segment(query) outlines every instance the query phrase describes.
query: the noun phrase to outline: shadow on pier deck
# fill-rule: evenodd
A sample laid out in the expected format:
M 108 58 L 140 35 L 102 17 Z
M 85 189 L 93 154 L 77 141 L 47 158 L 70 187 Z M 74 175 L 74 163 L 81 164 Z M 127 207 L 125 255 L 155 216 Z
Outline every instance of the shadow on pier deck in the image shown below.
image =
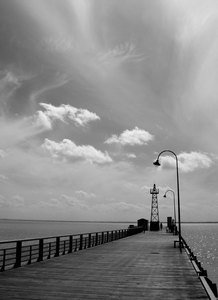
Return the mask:
M 0 274 L 0 299 L 4 300 L 23 299 L 47 299 L 116 299 L 132 299 L 130 300 L 145 299 L 209 299 L 188 258 L 186 252 L 180 253 L 179 249 L 173 247 L 174 236 L 160 232 L 145 232 L 123 239 L 56 258 L 4 272 Z

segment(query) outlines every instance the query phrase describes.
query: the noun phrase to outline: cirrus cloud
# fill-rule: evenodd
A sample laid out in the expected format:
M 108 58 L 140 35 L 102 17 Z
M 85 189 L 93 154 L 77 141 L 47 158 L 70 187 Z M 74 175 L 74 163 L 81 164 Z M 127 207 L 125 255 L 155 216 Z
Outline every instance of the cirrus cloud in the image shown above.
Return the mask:
M 110 156 L 109 156 L 107 152 L 104 153 L 96 149 L 92 146 L 88 145 L 77 146 L 74 142 L 68 139 L 64 139 L 60 143 L 47 139 L 45 139 L 45 140 L 41 147 L 54 158 L 65 159 L 69 161 L 70 160 L 74 160 L 79 159 L 87 161 L 91 163 L 103 164 L 106 163 L 112 162 L 112 160 Z
M 144 59 L 145 58 L 144 54 L 140 53 L 136 50 L 136 46 L 133 43 L 127 42 L 126 43 L 118 45 L 115 47 L 105 52 L 101 53 L 98 54 L 98 58 L 100 62 L 105 63 L 121 63 L 130 60 L 140 61 Z
M 126 130 L 118 136 L 117 135 L 113 135 L 108 139 L 104 142 L 107 144 L 111 144 L 116 143 L 114 144 L 128 145 L 132 145 L 130 146 L 137 145 L 147 145 L 148 142 L 153 140 L 154 138 L 154 136 L 149 133 L 149 132 L 142 129 L 140 129 L 137 127 L 136 127 L 132 130 Z

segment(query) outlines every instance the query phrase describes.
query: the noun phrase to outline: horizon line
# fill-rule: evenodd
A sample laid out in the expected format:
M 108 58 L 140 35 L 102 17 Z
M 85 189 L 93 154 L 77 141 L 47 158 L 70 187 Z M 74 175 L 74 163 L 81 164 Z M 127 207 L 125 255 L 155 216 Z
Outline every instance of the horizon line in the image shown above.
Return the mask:
M 48 222 L 65 222 L 90 223 L 137 223 L 138 220 L 134 221 L 112 221 L 106 220 L 108 221 L 100 220 L 57 220 L 51 219 L 53 220 L 41 219 L 25 219 L 7 218 L 0 218 L 0 221 L 31 221 Z M 193 223 L 218 223 L 218 221 L 181 221 L 182 224 Z M 158 221 L 161 223 L 167 223 L 167 221 Z

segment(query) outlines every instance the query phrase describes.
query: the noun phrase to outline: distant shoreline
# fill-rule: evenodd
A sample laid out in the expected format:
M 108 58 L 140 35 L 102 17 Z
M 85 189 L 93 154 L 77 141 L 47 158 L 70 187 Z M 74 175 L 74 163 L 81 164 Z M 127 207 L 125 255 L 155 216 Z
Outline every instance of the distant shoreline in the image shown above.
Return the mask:
M 95 221 L 91 220 L 80 220 L 82 221 L 74 220 L 47 220 L 29 219 L 18 219 L 2 218 L 0 221 L 18 221 L 27 222 L 31 221 L 38 222 L 64 222 L 81 223 L 137 223 L 137 219 L 136 221 L 103 221 L 99 220 Z M 218 221 L 184 221 L 180 223 L 183 224 L 218 224 Z M 167 222 L 163 222 L 161 223 L 165 223 Z
M 137 221 L 93 221 L 85 220 L 87 221 L 81 220 L 82 221 L 74 220 L 49 220 L 43 219 L 45 220 L 31 219 L 13 219 L 7 218 L 3 218 L 1 219 L 0 220 L 1 221 L 24 221 L 25 223 L 25 221 L 29 222 L 27 221 L 42 222 L 65 222 L 82 223 L 137 223 Z

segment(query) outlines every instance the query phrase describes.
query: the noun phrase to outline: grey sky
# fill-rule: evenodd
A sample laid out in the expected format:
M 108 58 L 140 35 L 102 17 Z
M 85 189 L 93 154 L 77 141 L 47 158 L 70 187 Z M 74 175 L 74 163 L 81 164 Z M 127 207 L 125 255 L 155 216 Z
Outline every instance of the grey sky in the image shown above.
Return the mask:
M 0 217 L 17 218 L 80 220 L 135 220 L 143 216 L 150 218 L 151 197 L 149 189 L 155 182 L 163 194 L 167 188 L 176 190 L 175 163 L 173 157 L 162 157 L 162 168 L 156 169 L 152 164 L 158 153 L 165 149 L 171 149 L 178 154 L 180 165 L 182 220 L 217 220 L 217 206 L 218 144 L 216 140 L 218 125 L 217 113 L 218 75 L 218 3 L 214 0 L 153 1 L 145 0 L 52 0 L 0 0 L 0 189 Z M 160 214 L 162 221 L 172 212 L 172 202 L 168 199 L 162 199 L 162 193 L 159 198 Z

